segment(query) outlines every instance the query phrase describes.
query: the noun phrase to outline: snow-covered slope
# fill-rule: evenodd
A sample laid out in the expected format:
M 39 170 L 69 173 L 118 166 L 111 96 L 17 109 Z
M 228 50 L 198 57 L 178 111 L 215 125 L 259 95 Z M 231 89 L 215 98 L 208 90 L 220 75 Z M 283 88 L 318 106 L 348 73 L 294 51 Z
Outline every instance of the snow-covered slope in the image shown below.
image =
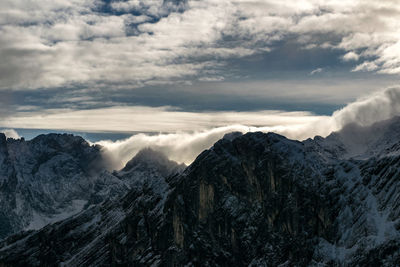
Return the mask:
M 154 150 L 150 148 L 145 148 L 137 153 L 126 165 L 122 170 L 112 173 L 117 177 L 128 184 L 132 187 L 141 187 L 145 184 L 161 192 L 165 191 L 166 185 L 165 178 L 173 174 L 180 173 L 187 167 L 183 164 L 179 165 L 174 161 L 169 160 L 163 153 Z
M 276 134 L 251 133 L 230 135 L 220 140 L 210 149 L 203 152 L 183 173 L 145 182 L 135 182 L 127 195 L 95 205 L 77 215 L 37 231 L 25 232 L 9 237 L 0 244 L 0 263 L 6 266 L 45 265 L 90 266 L 263 266 L 400 266 L 400 184 L 399 117 L 364 128 L 352 125 L 326 138 L 318 137 L 301 142 L 290 140 Z M 131 170 L 140 170 L 142 154 L 133 160 L 120 172 L 114 175 L 123 181 Z
M 0 238 L 24 229 L 39 229 L 47 224 L 68 218 L 91 205 L 100 203 L 106 199 L 119 197 L 127 193 L 133 182 L 139 180 L 144 181 L 141 177 L 158 178 L 167 175 L 174 171 L 179 171 L 178 164 L 169 161 L 165 157 L 164 162 L 158 162 L 163 157 L 159 152 L 154 152 L 142 161 L 140 169 L 126 169 L 112 174 L 105 169 L 108 164 L 102 156 L 101 147 L 89 145 L 85 140 L 80 137 L 64 134 L 57 134 L 41 135 L 30 141 L 7 139 L 0 133 Z M 140 152 L 134 163 L 145 152 Z M 151 155 L 159 160 L 152 159 Z
M 370 126 L 361 126 L 355 123 L 347 125 L 338 132 L 334 132 L 326 138 L 317 137 L 312 140 L 328 152 L 333 152 L 335 157 L 348 159 L 351 158 L 366 159 L 374 156 L 376 157 L 392 155 L 400 153 L 400 117 L 394 117 L 391 119 L 376 123 Z M 311 142 L 310 138 L 306 143 Z

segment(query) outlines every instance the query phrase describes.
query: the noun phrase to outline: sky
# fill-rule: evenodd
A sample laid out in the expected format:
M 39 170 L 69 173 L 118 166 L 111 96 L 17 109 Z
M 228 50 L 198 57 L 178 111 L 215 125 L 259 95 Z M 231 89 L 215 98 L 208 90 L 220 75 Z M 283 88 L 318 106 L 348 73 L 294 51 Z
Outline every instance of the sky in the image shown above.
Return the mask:
M 91 0 L 1 0 L 0 5 L 0 129 L 10 137 L 24 136 L 29 139 L 41 133 L 56 132 L 69 132 L 82 135 L 90 141 L 99 142 L 111 150 L 136 135 L 136 148 L 126 149 L 125 157 L 129 157 L 145 144 L 152 147 L 156 137 L 175 136 L 193 137 L 206 133 L 216 136 L 189 151 L 185 157 L 171 156 L 179 161 L 190 163 L 195 154 L 206 148 L 228 131 L 271 130 L 296 139 L 303 139 L 319 134 L 325 136 L 343 125 L 336 121 L 341 110 L 353 110 L 354 104 L 370 103 L 383 98 L 395 105 L 400 72 L 400 2 L 387 0 L 374 1 L 326 0 L 271 1 L 267 0 L 145 0 Z M 175 147 L 181 138 L 173 139 L 157 146 Z M 333 122 L 322 129 L 315 127 L 322 121 Z M 166 153 L 186 154 L 165 148 Z M 154 141 L 144 141 L 137 136 L 149 138 Z M 381 114 L 393 114 L 378 110 Z

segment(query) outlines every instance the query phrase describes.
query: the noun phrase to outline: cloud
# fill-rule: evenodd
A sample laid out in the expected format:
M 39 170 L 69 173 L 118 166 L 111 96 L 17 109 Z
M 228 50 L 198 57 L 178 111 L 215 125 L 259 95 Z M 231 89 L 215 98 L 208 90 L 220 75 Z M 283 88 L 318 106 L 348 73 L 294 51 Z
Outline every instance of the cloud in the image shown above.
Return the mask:
M 121 1 L 111 2 L 111 7 L 116 10 L 121 11 L 125 11 L 138 10 L 141 8 L 141 4 L 142 2 L 138 0 L 131 0 L 127 1 Z M 160 6 L 159 1 L 156 1 L 158 7 L 159 6 Z
M 104 147 L 104 153 L 112 159 L 114 168 L 120 168 L 141 149 L 147 147 L 152 147 L 163 152 L 173 160 L 190 164 L 200 152 L 210 147 L 226 133 L 237 131 L 245 133 L 257 131 L 278 133 L 287 136 L 288 138 L 301 140 L 318 135 L 323 136 L 328 136 L 331 132 L 340 130 L 343 126 L 354 123 L 364 126 L 370 125 L 376 122 L 388 119 L 400 114 L 400 87 L 394 87 L 376 92 L 370 96 L 361 98 L 339 110 L 335 111 L 331 116 L 313 116 L 304 113 L 302 118 L 294 118 L 289 122 L 281 123 L 272 120 L 269 125 L 260 126 L 240 125 L 232 125 L 197 131 L 179 131 L 175 133 L 159 134 L 136 134 L 127 139 L 114 142 L 107 140 L 97 142 Z M 265 121 L 269 121 L 269 117 L 265 115 Z M 278 112 L 276 115 L 280 116 Z
M 120 84 L 138 87 L 150 82 L 167 83 L 172 80 L 204 77 L 204 72 L 208 70 L 216 72 L 214 77 L 225 77 L 229 69 L 219 68 L 221 61 L 274 51 L 274 47 L 278 41 L 297 38 L 298 46 L 340 50 L 344 53 L 343 60 L 355 60 L 357 54 L 360 64 L 353 71 L 376 71 L 387 74 L 400 74 L 399 26 L 400 10 L 394 1 L 317 1 L 313 0 L 297 1 L 287 1 L 257 0 L 253 1 L 235 0 L 141 1 L 137 0 L 104 2 L 100 1 L 54 0 L 21 1 L 4 0 L 0 4 L 0 89 L 12 88 L 16 89 L 27 88 L 61 87 L 79 85 L 92 86 L 99 83 L 111 88 Z
M 201 77 L 198 79 L 199 81 L 210 82 L 223 81 L 224 79 L 224 77 L 222 76 L 211 76 L 209 77 Z
M 1 129 L 0 132 L 4 133 L 7 138 L 19 139 L 21 138 L 17 132 L 13 129 Z
M 172 2 L 174 1 L 152 0 L 138 0 L 118 1 L 119 0 L 110 2 L 110 7 L 114 10 L 120 12 L 133 12 L 140 13 L 156 17 L 166 16 L 173 11 L 182 11 L 185 7 L 185 1 L 180 1 Z
M 0 122 L 0 127 L 4 127 L 42 129 L 48 129 L 61 130 L 66 129 L 76 131 L 109 132 L 107 131 L 120 132 L 165 132 L 188 131 L 199 131 L 216 127 L 222 127 L 228 125 L 242 124 L 255 126 L 300 125 L 317 120 L 320 117 L 307 112 L 290 112 L 271 110 L 243 112 L 226 111 L 222 112 L 188 112 L 168 107 L 158 107 L 158 108 L 139 106 L 132 106 L 130 107 L 118 107 L 91 109 L 85 110 L 51 109 L 27 112 L 17 112 L 6 120 Z
M 343 57 L 342 57 L 344 61 L 358 61 L 359 59 L 359 55 L 351 51 L 351 52 L 346 53 Z
M 369 96 L 358 99 L 357 101 L 348 105 L 344 108 L 333 113 L 332 117 L 335 122 L 337 128 L 352 123 L 356 123 L 362 126 L 370 125 L 376 122 L 389 119 L 400 114 L 400 87 L 392 87 L 381 91 L 376 92 Z
M 373 62 L 363 62 L 363 63 L 358 65 L 353 69 L 351 70 L 354 71 L 372 71 L 378 69 L 378 66 Z
M 253 132 L 257 131 L 268 132 L 275 132 L 287 135 L 293 138 L 307 136 L 312 133 L 305 133 L 306 127 L 304 124 L 278 125 L 262 127 L 255 127 L 244 125 L 231 125 L 222 127 L 218 127 L 207 130 L 188 132 L 184 132 L 180 131 L 175 133 L 155 134 L 136 134 L 127 139 L 114 142 L 109 140 L 95 142 L 103 147 L 103 151 L 111 161 L 111 166 L 115 169 L 120 169 L 140 150 L 147 147 L 151 147 L 164 153 L 172 160 L 189 164 L 196 158 L 198 154 L 212 146 L 215 142 L 222 138 L 225 134 L 233 132 Z
M 315 74 L 319 73 L 323 71 L 323 68 L 316 68 L 318 69 L 313 69 L 315 70 L 311 71 L 309 75 L 311 75 L 311 76 Z

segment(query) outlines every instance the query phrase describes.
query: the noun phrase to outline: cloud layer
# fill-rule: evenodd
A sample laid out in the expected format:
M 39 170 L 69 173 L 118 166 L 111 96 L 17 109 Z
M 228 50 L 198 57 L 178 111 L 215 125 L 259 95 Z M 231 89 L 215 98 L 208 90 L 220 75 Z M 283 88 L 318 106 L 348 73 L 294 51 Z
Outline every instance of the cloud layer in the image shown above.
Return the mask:
M 315 117 L 305 114 L 303 119 L 293 118 L 293 121 L 284 125 L 279 125 L 271 121 L 272 125 L 259 127 L 240 125 L 234 125 L 193 132 L 183 132 L 153 135 L 139 134 L 134 135 L 128 139 L 115 142 L 105 140 L 97 143 L 105 147 L 105 152 L 113 161 L 114 168 L 120 168 L 133 156 L 141 149 L 147 147 L 152 147 L 162 151 L 172 159 L 179 162 L 190 164 L 201 151 L 210 147 L 225 134 L 230 132 L 237 131 L 245 133 L 250 131 L 275 132 L 287 136 L 288 138 L 301 140 L 319 135 L 326 136 L 332 132 L 337 131 L 347 124 L 354 123 L 365 126 L 400 115 L 400 88 L 396 87 L 377 92 L 371 96 L 362 98 L 333 113 L 333 116 L 319 117 Z
M 230 71 L 225 67 L 228 60 L 266 53 L 274 49 L 277 42 L 291 38 L 300 47 L 307 49 L 321 48 L 342 51 L 343 61 L 354 63 L 353 71 L 373 71 L 390 74 L 400 74 L 400 28 L 398 24 L 400 17 L 400 8 L 397 1 L 334 1 L 305 0 L 301 1 L 240 0 L 168 1 L 156 0 L 152 1 L 132 0 L 128 1 L 48 0 L 27 1 L 19 0 L 5 0 L 0 3 L 0 85 L 2 89 L 40 88 L 84 85 L 111 88 L 127 87 L 132 88 L 147 85 L 197 79 L 204 81 L 221 81 Z
M 155 108 L 134 106 L 136 107 L 123 107 L 103 108 L 87 110 L 75 110 L 61 109 L 41 110 L 37 112 L 17 112 L 5 120 L 0 122 L 0 127 L 9 128 L 19 128 L 42 129 L 67 130 L 87 132 L 165 132 L 188 131 L 200 131 L 217 127 L 221 127 L 240 124 L 252 126 L 268 126 L 266 127 L 303 125 L 318 120 L 320 117 L 307 112 L 264 111 L 242 112 L 187 112 L 166 107 Z
M 54 109 L 37 112 L 28 112 L 22 111 L 13 115 L 5 121 L 0 122 L 0 128 L 28 128 L 62 130 L 89 132 L 106 132 L 111 130 L 117 132 L 152 132 L 146 133 L 134 134 L 129 138 L 117 141 L 104 140 L 96 143 L 104 146 L 104 152 L 111 159 L 113 168 L 119 169 L 142 148 L 151 147 L 162 151 L 174 160 L 190 164 L 201 151 L 208 148 L 227 133 L 237 131 L 245 133 L 257 131 L 278 133 L 292 139 L 303 140 L 317 135 L 326 136 L 348 124 L 353 123 L 365 126 L 400 115 L 400 87 L 391 87 L 361 98 L 328 116 L 318 116 L 308 112 L 263 111 L 245 112 L 186 112 L 166 107 L 157 108 L 143 107 L 119 107 L 78 111 Z M 6 130 L 8 137 L 18 137 L 17 133 L 12 130 Z

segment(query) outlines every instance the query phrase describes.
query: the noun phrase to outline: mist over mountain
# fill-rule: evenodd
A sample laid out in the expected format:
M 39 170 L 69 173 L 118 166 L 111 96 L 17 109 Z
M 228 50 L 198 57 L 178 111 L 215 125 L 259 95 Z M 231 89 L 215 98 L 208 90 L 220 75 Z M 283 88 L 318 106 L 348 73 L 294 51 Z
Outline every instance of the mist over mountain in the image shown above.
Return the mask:
M 400 140 L 399 133 L 400 117 L 393 118 L 366 126 L 351 124 L 325 138 L 317 137 L 300 142 L 272 133 L 248 133 L 243 135 L 236 133 L 228 135 L 200 154 L 193 163 L 182 172 L 182 167 L 149 148 L 141 152 L 120 171 L 112 174 L 121 181 L 131 172 L 141 173 L 130 181 L 127 194 L 106 200 L 96 205 L 92 205 L 78 214 L 35 231 L 23 232 L 4 239 L 0 244 L 0 262 L 5 266 L 41 266 L 46 265 L 91 266 L 129 265 L 138 266 L 182 266 L 186 265 L 213 266 L 342 266 L 397 266 L 400 262 Z M 158 169 L 160 176 L 151 178 L 148 174 Z
M 257 126 L 238 124 L 228 125 L 220 127 L 215 127 L 211 124 L 206 130 L 180 131 L 169 133 L 163 133 L 150 135 L 146 134 L 135 134 L 128 138 L 116 141 L 104 140 L 96 143 L 103 146 L 103 151 L 109 158 L 113 160 L 113 168 L 116 169 L 120 168 L 140 150 L 147 147 L 153 147 L 162 152 L 175 161 L 190 164 L 197 156 L 202 151 L 210 147 L 227 133 L 236 132 L 274 132 L 295 140 L 304 140 L 308 138 L 312 138 L 317 135 L 325 137 L 336 131 L 340 131 L 344 127 L 351 125 L 369 126 L 375 123 L 387 120 L 400 114 L 400 88 L 396 86 L 377 91 L 372 94 L 362 97 L 333 112 L 331 116 L 315 116 L 305 120 L 301 120 L 293 114 L 288 114 L 284 116 L 278 112 L 274 115 L 279 117 L 277 118 L 272 114 L 263 114 L 263 122 L 258 116 L 253 123 L 265 124 L 269 126 Z M 190 116 L 191 121 L 196 121 L 198 116 L 196 113 Z

